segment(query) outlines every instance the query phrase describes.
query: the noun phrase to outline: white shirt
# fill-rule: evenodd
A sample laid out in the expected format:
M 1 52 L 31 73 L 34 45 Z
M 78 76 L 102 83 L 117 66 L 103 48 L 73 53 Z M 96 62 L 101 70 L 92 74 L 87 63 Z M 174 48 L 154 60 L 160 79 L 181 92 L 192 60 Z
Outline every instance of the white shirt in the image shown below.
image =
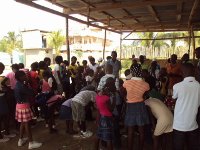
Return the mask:
M 99 68 L 99 64 L 95 64 L 95 65 L 90 64 L 89 67 L 89 68 L 93 70 L 94 72 L 95 73 L 97 69 L 98 66 Z
M 56 81 L 57 84 L 61 84 L 59 79 L 58 74 L 57 72 L 60 71 L 60 67 L 59 64 L 55 64 L 54 71 L 54 77 Z
M 96 92 L 92 91 L 85 90 L 87 91 L 82 91 L 78 93 L 78 94 L 73 97 L 75 98 L 71 98 L 73 99 L 71 100 L 81 104 L 82 106 L 86 106 L 90 101 L 95 102 Z
M 198 107 L 200 106 L 200 84 L 196 81 L 194 77 L 185 77 L 183 81 L 174 85 L 173 90 L 173 99 L 177 99 L 175 107 L 173 129 L 180 131 L 192 131 L 198 128 L 198 123 L 197 125 L 196 119 L 198 111 Z

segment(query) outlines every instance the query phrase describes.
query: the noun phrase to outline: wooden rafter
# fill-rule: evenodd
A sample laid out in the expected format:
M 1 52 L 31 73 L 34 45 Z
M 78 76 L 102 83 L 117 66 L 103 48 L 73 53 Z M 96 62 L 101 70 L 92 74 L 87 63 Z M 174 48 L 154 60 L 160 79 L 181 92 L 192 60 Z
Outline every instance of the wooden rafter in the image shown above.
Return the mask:
M 91 4 L 88 2 L 84 0 L 79 0 L 82 2 L 86 4 L 90 7 L 92 7 L 90 10 L 93 8 L 97 8 L 92 4 Z M 112 18 L 116 18 L 115 17 L 108 13 L 104 11 L 102 11 L 103 14 Z M 115 19 L 123 25 L 124 25 L 126 24 L 119 19 Z
M 134 17 L 127 9 L 123 8 L 123 10 L 128 16 L 133 17 Z M 136 17 L 134 18 L 132 19 L 137 23 L 139 23 L 139 21 Z
M 175 0 L 177 1 L 173 0 L 155 0 L 153 1 L 140 1 L 126 2 L 126 1 L 124 2 L 108 3 L 94 4 L 92 5 L 96 8 L 91 8 L 91 12 L 95 12 L 111 10 L 114 9 L 129 8 L 133 9 L 138 8 L 145 7 L 149 5 L 155 6 L 159 6 L 166 5 L 174 4 L 181 1 L 188 1 L 186 0 Z M 80 8 L 79 10 L 75 10 L 68 13 L 70 14 L 74 14 L 74 13 L 76 14 L 83 13 L 87 11 L 87 8 Z
M 177 2 L 177 13 L 178 11 L 177 18 L 177 22 L 180 22 L 181 20 L 182 14 L 181 16 L 182 10 L 183 2 L 179 2 L 178 4 Z
M 152 16 L 155 18 L 156 22 L 160 22 L 160 20 L 154 8 L 150 5 L 147 6 L 147 7 Z
M 191 13 L 190 13 L 188 25 L 190 26 L 192 22 L 192 20 L 197 8 L 200 1 L 200 0 L 195 0 L 193 4 L 193 6 L 191 10 Z

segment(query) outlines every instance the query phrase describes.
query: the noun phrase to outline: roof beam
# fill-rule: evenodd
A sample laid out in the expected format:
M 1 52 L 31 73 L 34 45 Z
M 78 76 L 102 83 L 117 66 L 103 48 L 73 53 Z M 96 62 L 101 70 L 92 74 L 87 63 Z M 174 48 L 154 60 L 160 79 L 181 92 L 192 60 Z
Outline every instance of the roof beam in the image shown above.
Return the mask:
M 177 22 L 180 22 L 181 20 L 182 14 L 181 16 L 183 3 L 182 2 L 178 2 L 177 5 L 177 11 L 178 13 L 176 17 L 177 17 Z
M 124 1 L 113 3 L 104 3 L 92 5 L 96 7 L 95 8 L 91 8 L 90 11 L 93 12 L 105 11 L 114 9 L 129 8 L 133 9 L 138 8 L 144 7 L 150 5 L 156 6 L 160 5 L 159 6 L 163 5 L 174 4 L 181 1 L 188 1 L 186 0 L 175 0 L 177 1 L 173 0 L 156 0 L 152 1 L 135 1 L 131 2 L 133 1 L 125 2 L 127 1 L 123 2 Z M 87 11 L 87 8 L 83 8 L 81 9 L 72 11 L 70 12 L 69 10 L 69 14 L 76 14 L 83 13 Z
M 183 36 L 185 37 L 180 37 L 166 38 L 158 38 L 152 39 L 154 38 L 150 39 L 122 39 L 125 40 L 164 40 L 177 39 L 185 39 L 190 37 L 188 36 Z M 200 36 L 196 36 L 193 38 L 200 38 Z
M 79 0 L 82 2 L 88 5 L 89 7 L 96 8 L 96 6 L 94 6 L 94 5 L 89 3 L 89 2 L 84 1 L 86 0 Z M 108 13 L 104 11 L 102 11 L 103 14 L 112 18 L 116 18 L 115 17 Z M 126 24 L 119 19 L 115 19 L 123 25 L 124 25 Z M 92 8 L 88 9 L 91 10 L 91 9 Z M 88 10 L 87 9 L 87 11 L 88 11 Z
M 80 23 L 86 24 L 97 28 L 103 29 L 117 33 L 121 34 L 122 33 L 111 29 L 107 27 L 100 26 L 95 24 L 93 24 L 89 22 L 76 18 L 65 14 L 54 10 L 43 6 L 32 2 L 31 1 L 23 0 L 14 0 L 17 2 L 33 7 L 47 12 L 63 17 L 76 21 Z
M 155 18 L 156 22 L 160 22 L 160 21 L 159 17 L 158 17 L 156 12 L 154 8 L 150 5 L 147 6 L 147 7 L 152 16 Z
M 141 17 L 137 16 L 123 16 L 125 17 L 114 18 L 110 18 L 110 21 L 113 21 L 119 19 L 124 19 L 122 20 L 129 19 L 134 19 L 134 20 Z M 92 21 L 89 22 L 105 22 L 109 19 L 106 18 L 105 19 L 101 19 Z M 138 21 L 138 23 L 139 23 L 139 22 Z
M 195 0 L 193 4 L 193 6 L 190 13 L 188 25 L 191 26 L 192 20 L 197 8 L 200 1 L 200 0 Z

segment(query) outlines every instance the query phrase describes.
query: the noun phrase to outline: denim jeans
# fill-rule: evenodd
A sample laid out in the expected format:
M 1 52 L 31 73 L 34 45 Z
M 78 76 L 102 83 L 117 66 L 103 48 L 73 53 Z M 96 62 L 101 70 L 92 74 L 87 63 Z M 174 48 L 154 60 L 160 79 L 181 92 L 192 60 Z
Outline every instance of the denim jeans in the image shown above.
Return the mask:
M 176 130 L 175 129 L 173 134 L 174 134 L 173 140 L 174 150 L 184 150 L 185 144 L 187 145 L 187 149 L 190 150 L 200 150 L 199 135 L 199 131 L 197 128 L 196 130 L 184 132 Z

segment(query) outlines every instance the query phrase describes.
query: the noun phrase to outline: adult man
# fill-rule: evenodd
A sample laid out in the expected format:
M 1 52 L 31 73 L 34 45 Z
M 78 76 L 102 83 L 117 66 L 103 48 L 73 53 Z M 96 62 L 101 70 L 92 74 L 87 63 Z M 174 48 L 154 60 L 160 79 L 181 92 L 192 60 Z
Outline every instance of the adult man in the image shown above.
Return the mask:
M 173 86 L 173 99 L 177 99 L 175 107 L 174 116 L 173 128 L 174 130 L 174 150 L 183 150 L 184 148 L 184 144 L 186 143 L 188 147 L 189 150 L 199 150 L 199 142 L 198 140 L 199 136 L 198 125 L 196 120 L 199 106 L 200 106 L 200 84 L 195 80 L 194 75 L 194 67 L 191 63 L 187 63 L 182 65 L 182 70 L 184 79 L 182 82 L 178 83 Z
M 93 57 L 92 56 L 89 60 L 91 64 L 90 63 L 89 68 L 93 70 L 94 72 L 95 74 L 97 70 L 97 67 L 99 67 L 99 64 L 95 63 L 95 58 Z
M 168 90 L 169 88 L 168 94 L 170 94 L 171 96 L 173 86 L 177 83 L 181 81 L 182 78 L 181 73 L 181 69 L 180 64 L 177 63 L 177 56 L 176 54 L 172 54 L 171 57 L 169 65 L 168 63 L 166 67 L 167 68 L 167 72 L 169 77 L 169 85 Z
M 145 59 L 146 59 L 144 55 L 140 55 L 139 58 L 140 64 L 142 69 L 147 69 L 148 70 L 149 69 L 149 65 L 146 61 Z
M 117 52 L 116 51 L 112 51 L 111 55 L 112 57 L 112 59 L 109 59 L 106 64 L 106 65 L 109 64 L 113 66 L 113 75 L 116 75 L 114 76 L 118 78 L 119 76 L 119 72 L 121 69 L 121 63 L 118 59 L 117 61 Z

